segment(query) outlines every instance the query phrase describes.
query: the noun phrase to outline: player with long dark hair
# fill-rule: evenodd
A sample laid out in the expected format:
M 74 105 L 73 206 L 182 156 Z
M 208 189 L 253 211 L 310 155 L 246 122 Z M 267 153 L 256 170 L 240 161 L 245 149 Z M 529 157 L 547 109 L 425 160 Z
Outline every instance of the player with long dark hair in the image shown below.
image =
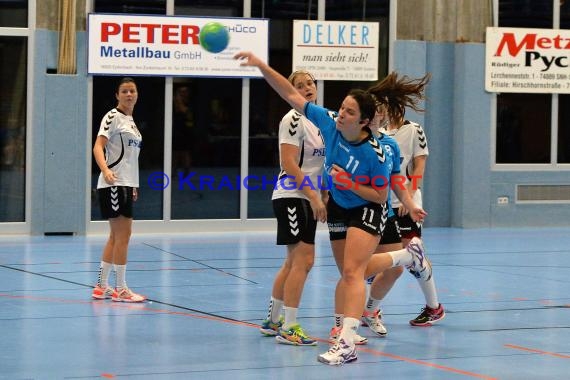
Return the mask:
M 424 178 L 426 161 L 429 154 L 427 138 L 423 128 L 417 123 L 405 119 L 405 112 L 407 108 L 412 109 L 417 112 L 423 112 L 420 103 L 424 98 L 425 88 L 431 79 L 429 74 L 415 79 L 392 72 L 381 81 L 373 86 L 368 90 L 382 95 L 378 98 L 378 132 L 380 136 L 386 135 L 394 138 L 399 145 L 401 156 L 401 164 L 406 180 L 404 185 L 416 204 L 422 205 L 421 185 Z M 381 273 L 377 274 L 371 284 L 370 293 L 363 318 L 363 322 L 379 335 L 383 336 L 387 332 L 383 323 L 379 304 L 393 286 L 404 270 L 401 266 L 388 269 Z M 429 326 L 445 318 L 445 311 L 438 299 L 434 278 L 431 276 L 425 280 L 417 278 L 426 300 L 426 306 L 418 316 L 408 322 L 414 326 Z M 392 207 L 401 236 L 400 243 L 394 239 L 393 243 L 406 247 L 413 238 L 422 238 L 422 223 L 413 220 L 405 206 L 399 201 L 398 197 L 392 196 Z M 378 248 L 378 252 L 393 250 L 395 246 L 383 246 L 384 240 Z
M 325 167 L 330 195 L 327 205 L 327 217 L 331 244 L 341 275 L 335 296 L 342 300 L 344 315 L 343 326 L 337 341 L 328 351 L 318 356 L 318 361 L 332 365 L 338 365 L 356 360 L 355 338 L 365 302 L 365 285 L 363 280 L 368 262 L 379 242 L 387 215 L 388 179 L 390 175 L 386 157 L 382 147 L 370 130 L 369 125 L 376 113 L 376 101 L 373 93 L 362 90 L 352 90 L 344 99 L 337 113 L 309 102 L 297 92 L 288 80 L 250 52 L 239 52 L 234 57 L 241 60 L 241 65 L 257 67 L 272 88 L 295 109 L 314 123 L 320 129 L 326 145 Z M 384 254 L 383 261 L 379 267 L 385 269 L 393 266 L 406 265 L 427 276 L 432 271 L 420 243 L 411 242 L 406 250 Z M 408 195 L 402 200 L 416 220 L 423 220 L 426 214 L 424 210 L 416 206 Z

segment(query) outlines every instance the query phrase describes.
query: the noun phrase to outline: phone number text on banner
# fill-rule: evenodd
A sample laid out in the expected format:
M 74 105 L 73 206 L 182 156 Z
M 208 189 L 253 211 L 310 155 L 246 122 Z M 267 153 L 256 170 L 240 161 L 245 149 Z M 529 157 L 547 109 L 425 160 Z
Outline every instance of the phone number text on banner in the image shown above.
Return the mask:
M 504 28 L 488 27 L 486 33 L 486 62 L 485 89 L 490 92 L 521 93 L 570 93 L 570 30 L 542 29 Z
M 240 66 L 238 61 L 233 58 L 234 54 L 242 50 L 251 51 L 266 62 L 268 58 L 268 20 L 263 19 L 157 16 L 106 14 L 88 14 L 88 74 L 115 75 L 194 76 L 209 77 L 261 77 L 258 68 Z

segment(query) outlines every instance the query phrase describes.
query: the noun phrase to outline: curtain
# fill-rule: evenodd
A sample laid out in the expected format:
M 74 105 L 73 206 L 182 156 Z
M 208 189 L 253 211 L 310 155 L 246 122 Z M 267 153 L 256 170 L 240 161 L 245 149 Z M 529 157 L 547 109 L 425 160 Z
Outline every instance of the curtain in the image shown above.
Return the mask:
M 59 17 L 59 48 L 57 72 L 59 74 L 76 74 L 77 70 L 76 57 L 77 52 L 76 41 L 76 0 L 59 0 L 59 9 L 58 13 Z

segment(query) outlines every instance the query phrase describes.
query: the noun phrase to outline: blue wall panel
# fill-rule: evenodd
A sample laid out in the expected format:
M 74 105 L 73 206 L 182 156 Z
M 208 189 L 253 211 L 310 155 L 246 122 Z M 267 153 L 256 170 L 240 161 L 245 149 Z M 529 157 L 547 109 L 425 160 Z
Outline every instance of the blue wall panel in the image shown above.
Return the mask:
M 85 183 L 87 176 L 85 172 L 90 151 L 85 150 L 87 140 L 90 136 L 87 132 L 87 82 L 85 60 L 85 33 L 78 34 L 77 75 L 62 75 L 48 74 L 47 70 L 57 66 L 51 51 L 57 51 L 57 33 L 38 29 L 35 36 L 37 49 L 34 69 L 36 82 L 34 88 L 34 113 L 32 169 L 32 212 L 31 229 L 33 234 L 54 233 L 85 233 L 85 220 L 86 188 Z
M 430 150 L 424 186 L 424 206 L 430 214 L 425 227 L 457 227 L 570 226 L 570 204 L 523 204 L 514 202 L 516 184 L 570 184 L 568 169 L 501 171 L 491 169 L 491 148 L 494 122 L 491 113 L 492 95 L 484 91 L 485 44 L 436 43 L 420 41 L 396 41 L 394 48 L 394 70 L 412 77 L 422 76 L 427 72 L 432 73 L 432 81 L 427 90 L 426 113 L 407 112 L 406 117 L 423 125 L 428 135 Z M 85 33 L 78 33 L 77 43 L 78 73 L 73 76 L 50 75 L 45 72 L 55 66 L 53 51 L 57 51 L 57 33 L 40 30 L 35 33 L 35 43 L 32 145 L 33 152 L 31 165 L 32 175 L 31 226 L 33 235 L 48 232 L 85 233 L 87 185 L 89 174 L 85 172 L 91 154 L 88 121 L 86 58 L 86 44 Z M 497 196 L 510 196 L 511 202 L 505 206 L 497 206 Z
M 452 107 L 454 116 L 453 163 L 453 179 L 454 189 L 453 193 L 452 226 L 471 227 L 488 226 L 490 222 L 490 209 L 488 201 L 490 193 L 490 143 L 491 139 L 490 100 L 491 95 L 484 90 L 485 67 L 485 50 L 483 44 L 455 44 L 455 71 L 454 100 Z
M 417 113 L 412 110 L 406 111 L 406 118 L 422 124 L 427 135 L 430 152 L 426 168 L 423 192 L 424 206 L 429 215 L 426 221 L 426 227 L 441 226 L 449 226 L 451 222 L 451 184 L 452 178 L 450 152 L 452 145 L 453 122 L 452 118 L 453 88 L 454 79 L 453 72 L 454 53 L 452 44 L 431 44 L 421 41 L 397 41 L 394 49 L 395 53 L 394 70 L 401 74 L 414 78 L 418 78 L 430 71 L 432 78 L 426 92 L 425 113 Z

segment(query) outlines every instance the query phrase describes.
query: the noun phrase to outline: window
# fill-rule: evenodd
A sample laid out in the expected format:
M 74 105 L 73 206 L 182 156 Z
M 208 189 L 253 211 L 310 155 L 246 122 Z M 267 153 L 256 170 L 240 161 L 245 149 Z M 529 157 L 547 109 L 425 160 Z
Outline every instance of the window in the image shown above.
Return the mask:
M 570 95 L 566 94 L 562 94 L 558 96 L 559 103 L 558 124 L 558 145 L 557 143 L 558 151 L 558 163 L 570 163 Z M 570 29 L 570 1 L 561 0 L 560 17 L 560 29 Z
M 28 10 L 28 0 L 3 0 L 0 9 L 0 27 L 28 27 L 28 20 L 27 16 Z
M 103 13 L 122 13 L 145 14 L 166 14 L 166 0 L 95 0 L 95 7 L 93 11 Z
M 195 219 L 237 219 L 240 215 L 240 187 L 239 183 L 241 150 L 241 79 L 198 78 L 173 77 L 173 105 L 165 105 L 165 77 L 135 77 L 139 93 L 139 99 L 134 111 L 133 117 L 143 137 L 143 147 L 139 156 L 140 176 L 140 196 L 135 212 L 135 219 L 163 220 L 164 191 L 154 189 L 149 184 L 156 175 L 164 172 L 164 125 L 165 107 L 172 107 L 172 125 L 171 158 L 172 164 L 169 182 L 171 198 L 170 215 L 172 220 Z M 242 15 L 243 1 L 224 0 L 175 0 L 174 5 L 174 16 L 238 17 Z M 93 139 L 95 139 L 102 118 L 108 110 L 117 105 L 114 95 L 118 77 L 94 77 L 93 82 Z M 95 12 L 150 14 L 166 14 L 166 0 L 96 0 Z M 100 220 L 99 207 L 96 201 L 96 191 L 93 191 L 92 220 Z M 93 190 L 100 171 L 93 161 Z
M 541 163 L 545 164 L 550 162 L 550 124 L 551 103 L 549 95 L 537 94 L 498 94 L 497 99 L 497 133 L 496 162 L 501 164 L 524 163 Z M 532 149 L 524 149 L 524 147 L 532 147 Z
M 566 164 L 570 163 L 570 95 L 565 94 L 559 96 L 558 131 L 558 142 L 557 147 L 558 153 L 557 162 Z
M 334 0 L 332 1 L 327 1 L 327 5 L 325 18 L 328 20 L 379 22 L 379 55 L 378 79 L 380 80 L 386 76 L 388 72 L 388 50 L 389 28 L 389 16 L 390 0 L 383 0 L 372 2 L 364 0 L 351 0 L 347 7 L 347 1 L 341 0 Z M 364 89 L 370 86 L 374 82 L 342 81 L 326 81 L 325 86 L 326 95 L 324 102 L 325 107 L 335 110 L 339 107 L 349 90 L 355 88 L 360 88 Z
M 160 77 L 135 77 L 138 93 L 138 99 L 133 112 L 133 118 L 142 136 L 143 143 L 139 158 L 139 198 L 134 209 L 135 219 L 154 220 L 162 220 L 163 211 L 163 192 L 148 185 L 153 179 L 154 173 L 164 173 L 163 165 L 164 145 L 164 78 Z M 93 78 L 93 99 L 92 142 L 95 141 L 102 120 L 106 113 L 117 105 L 115 95 L 118 84 L 122 77 L 110 76 L 98 76 Z M 99 205 L 97 201 L 96 187 L 100 171 L 94 159 L 92 159 L 92 220 L 101 220 Z
M 26 149 L 27 95 L 28 41 L 26 36 L 28 24 L 28 0 L 11 0 L 3 2 L 0 8 L 0 35 L 0 95 L 0 150 L 0 222 L 25 222 L 25 216 L 26 170 Z
M 171 219 L 240 219 L 240 193 L 243 187 L 240 183 L 241 142 L 241 128 L 242 80 L 230 78 L 179 78 L 173 79 L 172 132 L 172 152 Z M 241 1 L 187 0 L 176 0 L 174 12 L 175 16 L 241 17 L 243 5 Z
M 251 178 L 257 179 L 248 193 L 248 218 L 266 218 L 273 217 L 271 198 L 273 190 L 272 186 L 263 184 L 262 179 L 269 180 L 278 175 L 280 169 L 278 139 L 278 129 L 281 118 L 292 108 L 276 94 L 263 79 L 251 79 L 250 107 L 249 172 Z M 252 5 L 252 17 L 271 18 L 269 25 L 269 64 L 283 75 L 287 77 L 291 72 L 293 19 L 316 19 L 316 2 L 302 1 L 289 4 L 284 2 L 268 2 L 261 0 L 253 0 Z
M 171 219 L 239 219 L 240 189 L 240 172 L 241 136 L 241 79 L 195 78 L 175 78 L 173 88 L 172 164 L 171 205 Z
M 535 28 L 552 28 L 553 16 L 553 0 L 499 0 L 499 27 Z
M 26 137 L 27 60 L 27 37 L 8 37 L 0 36 L 0 91 L 3 95 L 0 99 L 0 222 L 25 222 L 25 217 Z
M 164 95 L 165 81 L 163 77 L 135 77 L 139 97 L 133 113 L 133 118 L 142 135 L 143 145 L 139 158 L 139 197 L 134 212 L 135 219 L 154 220 L 163 220 L 163 192 L 154 189 L 149 186 L 153 173 L 164 173 L 163 165 L 164 147 Z M 94 76 L 93 81 L 92 143 L 95 141 L 102 119 L 107 112 L 117 105 L 115 95 L 116 89 L 121 77 L 113 76 Z M 166 0 L 121 0 L 96 0 L 94 12 L 108 13 L 166 14 Z M 95 161 L 92 159 L 92 195 L 91 212 L 92 220 L 101 220 L 99 205 L 97 201 L 96 185 L 100 171 Z

